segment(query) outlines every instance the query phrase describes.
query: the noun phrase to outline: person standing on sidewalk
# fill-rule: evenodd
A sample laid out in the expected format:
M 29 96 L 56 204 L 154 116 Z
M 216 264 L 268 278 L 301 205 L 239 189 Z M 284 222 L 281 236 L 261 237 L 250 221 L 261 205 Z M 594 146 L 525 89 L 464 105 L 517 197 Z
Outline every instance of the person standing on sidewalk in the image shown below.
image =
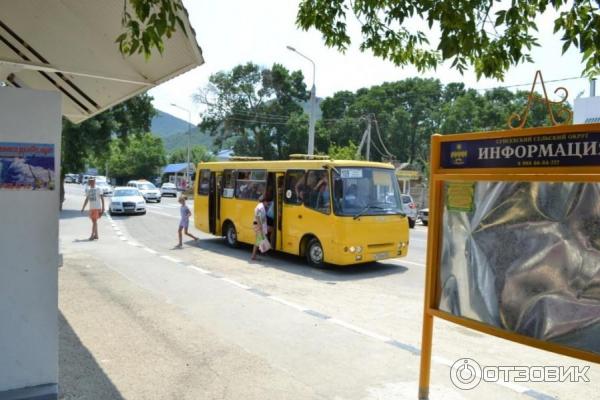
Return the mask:
M 95 187 L 95 178 L 91 176 L 88 180 L 89 187 L 86 191 L 85 196 L 85 200 L 82 207 L 81 212 L 83 213 L 87 204 L 89 203 L 89 215 L 92 222 L 92 233 L 89 239 L 90 241 L 98 238 L 98 231 L 97 222 L 101 217 L 105 210 L 105 205 L 104 200 L 103 193 L 102 189 Z
M 188 232 L 189 224 L 189 218 L 192 214 L 190 210 L 186 204 L 187 197 L 182 194 L 179 198 L 178 202 L 181 204 L 180 211 L 180 215 L 181 217 L 179 225 L 178 234 L 179 242 L 176 248 L 182 248 L 182 231 L 188 236 L 192 238 L 197 241 L 198 239 L 197 237 Z

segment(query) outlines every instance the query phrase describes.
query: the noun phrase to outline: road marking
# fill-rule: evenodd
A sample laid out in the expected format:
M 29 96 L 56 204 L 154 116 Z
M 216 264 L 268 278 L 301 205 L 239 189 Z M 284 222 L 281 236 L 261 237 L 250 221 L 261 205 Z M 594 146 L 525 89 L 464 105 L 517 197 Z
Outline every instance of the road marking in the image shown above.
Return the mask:
M 386 343 L 401 349 L 409 352 L 413 354 L 413 355 L 420 356 L 421 352 L 420 349 L 414 346 L 400 342 L 394 339 L 391 340 L 386 342 Z
M 452 361 L 440 356 L 432 356 L 432 360 L 437 363 L 440 364 L 450 367 L 454 364 L 453 363 Z
M 268 297 L 272 300 L 280 303 L 295 309 L 299 311 L 304 312 L 309 309 L 304 307 L 275 296 L 272 295 Z
M 241 288 L 245 290 L 249 290 L 251 287 L 237 282 L 228 278 L 222 277 L 220 279 L 233 285 Z
M 396 261 L 399 263 L 403 263 L 410 264 L 423 267 L 427 266 L 423 263 L 419 263 L 406 260 L 400 259 Z
M 208 274 L 211 272 L 209 271 L 199 267 L 192 264 L 189 264 L 188 267 L 193 269 L 204 274 Z
M 308 309 L 303 312 L 305 313 L 320 319 L 325 320 L 330 320 L 331 318 L 330 316 L 323 314 L 313 310 Z
M 346 328 L 357 333 L 367 336 L 380 341 L 387 342 L 391 341 L 393 339 L 362 328 L 341 320 L 333 318 L 331 318 L 327 321 Z
M 418 356 L 422 352 L 419 348 L 357 326 L 308 308 L 269 294 L 259 289 L 248 286 L 231 279 L 216 274 L 192 264 L 187 264 L 186 266 L 208 276 L 212 277 L 233 285 L 247 291 L 272 300 L 304 313 L 345 328 L 362 335 L 385 343 Z M 535 390 L 510 382 L 504 382 L 498 381 L 497 384 L 518 393 L 526 395 L 536 400 L 555 400 L 556 398 Z M 161 255 L 156 251 L 150 248 L 128 241 L 129 244 L 139 247 L 151 254 L 158 255 L 162 258 L 177 263 L 184 263 L 180 260 L 166 255 Z M 452 361 L 440 356 L 432 356 L 432 362 L 452 368 L 453 363 Z M 405 263 L 425 267 L 425 264 L 404 260 L 399 260 L 400 263 Z M 170 215 L 153 211 L 155 213 L 162 214 L 169 217 L 178 218 Z M 121 240 L 127 241 L 125 237 L 120 237 Z
M 166 260 L 176 263 L 182 263 L 182 261 L 178 259 L 171 257 L 167 255 L 160 255 L 160 257 Z
M 246 290 L 248 291 L 263 297 L 269 297 L 271 296 L 267 293 L 259 289 L 255 288 L 249 287 L 250 288 Z

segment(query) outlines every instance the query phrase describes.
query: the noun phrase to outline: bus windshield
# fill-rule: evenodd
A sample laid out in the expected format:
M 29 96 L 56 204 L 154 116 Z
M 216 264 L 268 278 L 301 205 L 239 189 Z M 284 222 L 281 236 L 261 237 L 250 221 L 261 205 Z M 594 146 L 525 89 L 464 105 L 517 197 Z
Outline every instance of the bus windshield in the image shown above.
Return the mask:
M 389 169 L 353 167 L 343 167 L 333 170 L 333 181 L 334 211 L 336 215 L 357 217 L 363 215 L 382 215 L 402 213 L 400 193 L 397 181 L 393 170 Z

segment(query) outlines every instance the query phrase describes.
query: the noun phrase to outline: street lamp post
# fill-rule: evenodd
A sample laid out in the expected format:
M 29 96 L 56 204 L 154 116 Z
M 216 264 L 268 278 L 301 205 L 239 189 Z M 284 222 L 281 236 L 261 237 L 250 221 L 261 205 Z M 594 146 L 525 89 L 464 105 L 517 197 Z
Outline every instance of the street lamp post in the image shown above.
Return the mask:
M 297 50 L 291 46 L 287 45 L 287 49 L 299 55 L 312 63 L 313 69 L 313 82 L 311 90 L 310 99 L 310 114 L 309 119 L 308 142 L 308 155 L 310 156 L 314 155 L 314 146 L 316 111 L 316 96 L 315 73 L 316 68 L 314 61 Z
M 191 118 L 191 111 L 178 105 L 174 103 L 171 103 L 171 107 L 172 106 L 187 112 L 188 114 L 188 130 L 187 151 L 186 176 L 186 189 L 188 188 L 189 182 L 190 181 L 189 176 L 190 153 L 191 137 L 191 125 L 192 127 Z

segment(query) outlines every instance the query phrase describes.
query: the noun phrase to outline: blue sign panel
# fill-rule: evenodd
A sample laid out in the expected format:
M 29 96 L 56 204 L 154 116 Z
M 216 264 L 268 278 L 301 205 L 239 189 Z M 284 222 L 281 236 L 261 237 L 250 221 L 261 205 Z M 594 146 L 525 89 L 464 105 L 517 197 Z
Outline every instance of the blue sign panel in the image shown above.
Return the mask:
M 440 164 L 441 168 L 474 168 L 541 167 L 576 166 L 600 166 L 600 132 L 576 133 L 530 136 L 445 142 L 441 142 L 441 157 Z

